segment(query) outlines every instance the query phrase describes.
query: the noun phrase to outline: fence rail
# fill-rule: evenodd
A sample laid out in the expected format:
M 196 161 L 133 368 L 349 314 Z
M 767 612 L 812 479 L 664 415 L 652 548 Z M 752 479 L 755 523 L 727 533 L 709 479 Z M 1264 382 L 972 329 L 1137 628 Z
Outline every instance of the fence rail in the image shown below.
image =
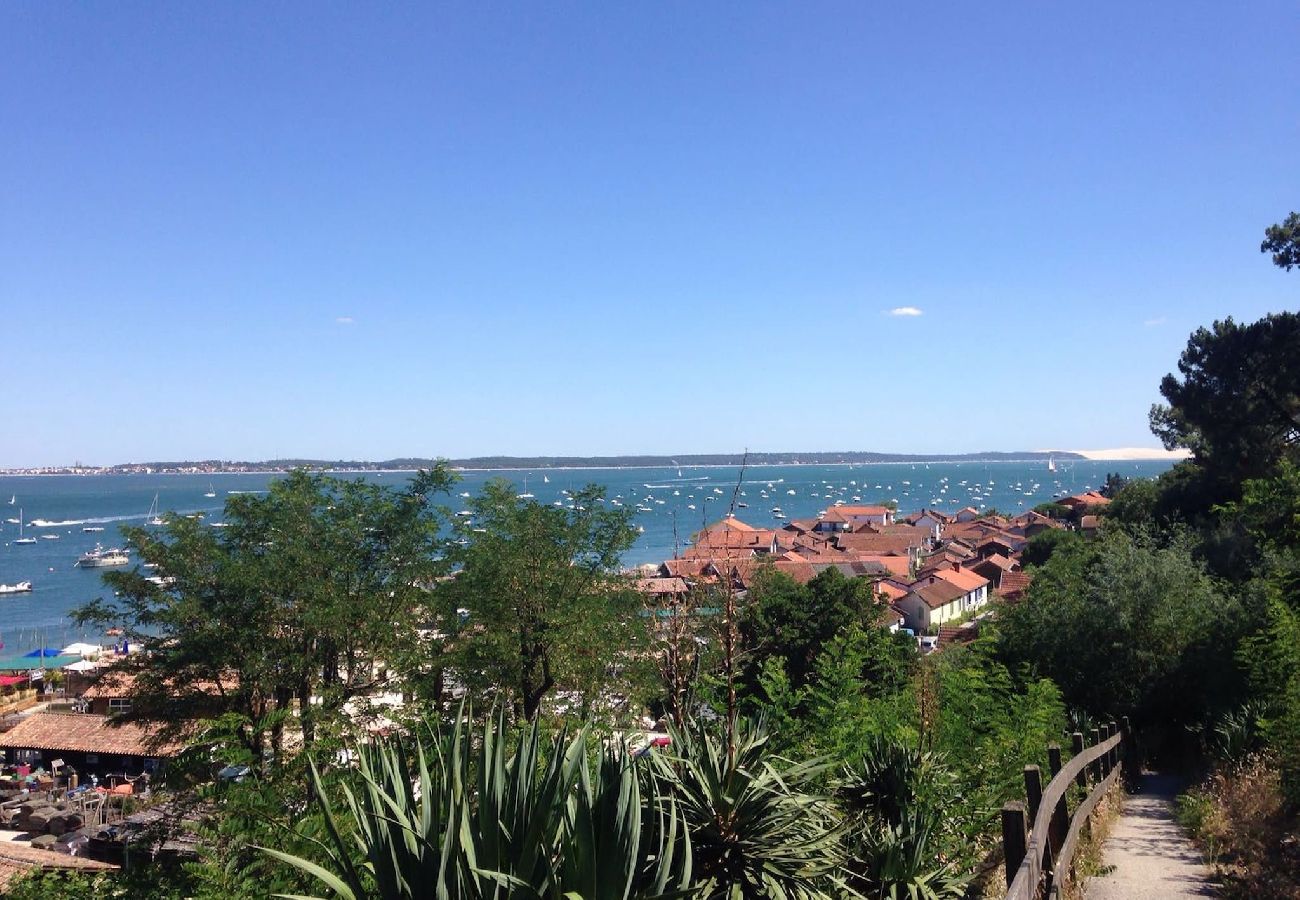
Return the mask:
M 1088 827 L 1096 805 L 1119 779 L 1123 765 L 1135 762 L 1127 716 L 1119 726 L 1114 721 L 1092 729 L 1090 747 L 1081 732 L 1073 733 L 1073 757 L 1063 765 L 1060 746 L 1049 746 L 1048 752 L 1052 778 L 1044 789 L 1039 766 L 1025 766 L 1024 774 L 1026 802 L 1007 802 L 1002 811 L 1003 844 L 1007 885 L 1006 900 L 1036 900 L 1040 897 L 1058 898 L 1073 874 L 1074 855 L 1084 829 Z M 1068 808 L 1070 788 L 1075 785 L 1089 792 L 1070 815 Z

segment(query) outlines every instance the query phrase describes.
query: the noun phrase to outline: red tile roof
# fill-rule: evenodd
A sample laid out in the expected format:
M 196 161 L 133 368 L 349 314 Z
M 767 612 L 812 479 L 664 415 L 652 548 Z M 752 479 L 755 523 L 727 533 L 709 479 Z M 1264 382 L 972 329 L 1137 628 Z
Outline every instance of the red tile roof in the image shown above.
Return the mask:
M 670 559 L 660 564 L 660 572 L 666 577 L 692 577 L 699 576 L 707 566 L 707 560 L 687 559 Z
M 975 591 L 990 584 L 990 579 L 964 568 L 952 569 L 939 568 L 933 571 L 929 577 L 942 579 L 968 593 Z
M 816 572 L 811 564 L 804 560 L 797 558 L 777 559 L 773 565 L 776 570 L 788 576 L 799 583 L 805 584 L 815 578 Z
M 998 590 L 999 595 L 1009 600 L 1020 599 L 1031 583 L 1032 576 L 1024 572 L 1009 572 L 1003 573 Z
M 912 535 L 857 533 L 836 535 L 836 544 L 840 549 L 882 554 L 905 554 L 915 548 L 920 548 L 922 542 Z
M 932 583 L 928 582 L 913 585 L 910 593 L 917 595 L 930 609 L 937 609 L 960 599 L 967 593 L 954 585 L 942 580 L 936 580 Z
M 647 578 L 639 579 L 636 584 L 636 589 L 642 593 L 659 595 L 666 594 L 684 594 L 690 589 L 682 577 L 659 577 L 657 578 Z
M 1057 502 L 1063 505 L 1078 507 L 1079 506 L 1104 506 L 1109 504 L 1110 500 L 1101 494 L 1095 491 L 1089 491 L 1083 493 L 1059 499 Z
M 45 750 L 49 751 L 95 753 L 106 755 L 173 756 L 184 746 L 176 742 L 159 740 L 158 730 L 133 722 L 120 722 L 107 716 L 40 712 L 28 717 L 0 736 L 0 748 Z

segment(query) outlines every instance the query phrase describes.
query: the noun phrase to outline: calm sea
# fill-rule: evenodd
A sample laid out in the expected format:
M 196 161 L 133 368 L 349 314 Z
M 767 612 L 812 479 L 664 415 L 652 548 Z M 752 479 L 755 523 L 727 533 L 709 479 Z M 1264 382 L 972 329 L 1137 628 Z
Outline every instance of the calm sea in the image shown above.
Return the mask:
M 79 639 L 96 639 L 101 636 L 75 628 L 68 618 L 71 609 L 106 593 L 100 570 L 76 568 L 77 557 L 97 544 L 120 546 L 119 524 L 143 524 L 156 495 L 160 510 L 184 514 L 202 512 L 209 521 L 220 521 L 224 502 L 233 492 L 265 490 L 273 475 L 141 475 L 137 476 L 96 476 L 0 477 L 0 583 L 33 582 L 33 593 L 0 595 L 0 637 L 7 653 L 40 645 L 61 646 Z M 903 513 L 926 506 L 951 511 L 970 504 L 1016 513 L 1053 498 L 1099 486 L 1109 471 L 1140 477 L 1153 477 L 1168 468 L 1168 462 L 1114 462 L 1058 461 L 1055 473 L 1043 461 L 752 467 L 746 470 L 735 510 L 738 517 L 760 527 L 778 525 L 774 507 L 790 518 L 811 516 L 837 500 L 866 503 L 894 499 Z M 672 557 L 675 541 L 684 546 L 691 533 L 728 512 L 739 477 L 738 467 L 685 467 L 675 468 L 465 472 L 449 501 L 454 511 L 462 508 L 461 492 L 476 493 L 489 478 L 504 477 L 543 503 L 565 503 L 565 493 L 594 482 L 605 486 L 610 500 L 634 509 L 641 534 L 624 561 L 630 565 Z M 20 517 L 26 524 L 38 519 L 62 524 L 43 527 L 26 526 L 26 534 L 40 538 L 35 545 L 16 545 L 20 527 L 2 520 Z M 397 485 L 409 478 L 404 473 L 370 473 L 367 478 Z M 100 525 L 104 532 L 84 533 L 84 527 Z

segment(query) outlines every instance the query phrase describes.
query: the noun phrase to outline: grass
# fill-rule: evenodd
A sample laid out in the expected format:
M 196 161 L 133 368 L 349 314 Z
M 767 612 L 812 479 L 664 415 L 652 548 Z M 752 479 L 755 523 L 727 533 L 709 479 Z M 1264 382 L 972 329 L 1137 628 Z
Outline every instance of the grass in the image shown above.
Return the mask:
M 1267 756 L 1255 755 L 1239 765 L 1221 770 L 1178 798 L 1177 818 L 1197 843 L 1208 865 L 1216 872 L 1226 898 L 1300 898 L 1300 821 L 1284 813 L 1279 773 L 1276 763 Z

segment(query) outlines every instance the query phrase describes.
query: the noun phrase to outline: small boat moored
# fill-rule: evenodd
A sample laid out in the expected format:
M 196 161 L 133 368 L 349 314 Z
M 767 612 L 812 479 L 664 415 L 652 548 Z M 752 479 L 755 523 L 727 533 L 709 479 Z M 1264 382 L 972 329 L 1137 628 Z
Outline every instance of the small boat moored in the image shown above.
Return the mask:
M 127 553 L 120 549 L 104 549 L 98 544 L 95 549 L 87 552 L 78 559 L 76 565 L 83 568 L 115 567 L 129 564 L 130 560 Z

